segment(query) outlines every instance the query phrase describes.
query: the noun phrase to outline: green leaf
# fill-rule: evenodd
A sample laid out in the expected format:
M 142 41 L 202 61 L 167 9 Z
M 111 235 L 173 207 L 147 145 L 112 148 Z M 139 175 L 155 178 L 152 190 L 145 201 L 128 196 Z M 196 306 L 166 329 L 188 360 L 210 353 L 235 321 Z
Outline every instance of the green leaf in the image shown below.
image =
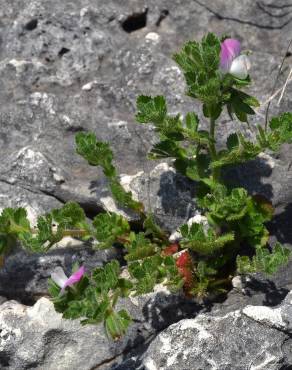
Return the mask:
M 210 157 L 205 154 L 198 154 L 195 160 L 190 160 L 185 164 L 187 164 L 186 171 L 186 176 L 193 180 L 198 181 L 203 181 L 203 179 L 208 177 L 210 173 L 209 169 L 210 161 Z
M 239 97 L 242 102 L 249 106 L 255 107 L 259 107 L 260 105 L 259 101 L 254 97 L 243 92 L 243 91 L 238 90 L 234 90 L 232 91 L 236 91 L 236 95 Z
M 119 312 L 115 312 L 115 311 L 111 312 L 107 317 L 105 321 L 105 325 L 106 333 L 115 340 L 117 340 L 121 338 L 126 332 L 128 328 L 131 323 L 131 319 L 129 315 L 126 310 L 120 310 Z
M 163 96 L 157 96 L 152 98 L 151 96 L 142 96 L 144 95 L 138 97 L 137 102 L 137 107 L 138 113 L 136 114 L 136 118 L 137 122 L 142 123 L 153 123 L 157 125 L 161 125 L 166 117 L 167 112 L 167 108 L 165 100 Z
M 94 234 L 96 238 L 99 242 L 98 248 L 102 249 L 106 248 L 110 248 L 114 242 L 118 241 L 119 237 L 129 234 L 130 228 L 127 220 L 121 216 L 114 213 L 101 213 L 95 217 L 93 221 L 93 225 L 95 229 Z
M 95 166 L 102 166 L 104 173 L 107 177 L 116 177 L 116 172 L 114 167 L 112 164 L 113 158 L 113 154 L 110 148 L 108 143 L 101 142 L 97 141 L 96 136 L 92 133 L 88 133 L 81 132 L 77 133 L 75 138 L 76 142 L 76 147 L 77 153 L 86 159 L 90 165 Z
M 238 148 L 239 144 L 239 142 L 238 135 L 235 133 L 233 133 L 229 135 L 227 139 L 227 143 L 226 144 L 229 151 L 233 151 L 231 150 Z
M 62 239 L 65 235 L 70 235 L 74 237 L 79 237 L 85 240 L 91 237 L 92 233 L 91 228 L 87 222 L 85 214 L 82 208 L 76 202 L 68 202 L 62 208 L 54 209 L 49 213 L 43 216 L 39 216 L 37 222 L 37 226 L 36 230 L 23 232 L 18 235 L 19 240 L 21 241 L 26 248 L 34 252 L 39 252 L 46 251 Z
M 186 152 L 184 148 L 181 147 L 174 141 L 168 139 L 166 140 L 160 141 L 159 143 L 155 144 L 149 154 L 149 158 L 151 159 L 172 158 L 183 158 L 186 156 Z
M 197 115 L 198 114 L 192 113 L 194 112 L 190 112 L 186 114 L 185 120 L 186 126 L 189 131 L 193 133 L 196 133 L 198 130 L 199 123 L 199 119 Z
M 252 257 L 252 259 L 246 256 L 237 256 L 237 268 L 239 273 L 244 274 L 258 272 L 262 272 L 268 275 L 274 274 L 281 266 L 288 263 L 291 252 L 288 248 L 284 248 L 280 243 L 277 243 L 271 252 L 267 248 L 257 247 L 256 251 L 256 255 Z
M 203 225 L 197 223 L 193 223 L 190 227 L 186 224 L 181 227 L 180 230 L 183 237 L 180 243 L 181 245 L 190 249 L 202 255 L 208 256 L 213 254 L 222 248 L 227 244 L 234 240 L 234 233 L 231 232 L 220 235 L 217 235 L 215 231 L 210 227 L 206 231 Z
M 246 190 L 242 188 L 236 188 L 232 189 L 230 194 L 223 193 L 221 188 L 217 188 L 213 193 L 206 196 L 202 202 L 203 206 L 207 208 L 209 217 L 216 222 L 223 221 L 234 221 L 239 220 L 245 216 L 247 212 L 248 208 L 248 201 L 251 199 L 248 195 Z
M 0 231 L 3 232 L 11 234 L 16 234 L 24 232 L 29 232 L 30 230 L 30 224 L 27 218 L 27 213 L 25 209 L 23 208 L 5 208 L 2 212 L 0 216 Z
M 136 211 L 143 211 L 143 204 L 140 202 L 136 201 L 132 198 L 132 194 L 130 191 L 128 192 L 124 189 L 122 185 L 115 179 L 114 179 L 110 181 L 110 189 L 114 199 L 120 206 L 130 208 Z
M 64 228 L 79 228 L 86 227 L 87 223 L 86 220 L 86 216 L 84 211 L 77 202 L 68 202 L 61 208 L 52 210 L 52 216 L 54 220 L 55 221 Z
M 96 268 L 93 272 L 92 276 L 96 285 L 95 288 L 98 293 L 104 293 L 106 294 L 111 290 L 115 289 L 119 283 L 120 267 L 119 263 L 117 260 L 113 260 L 105 265 L 103 268 Z
M 152 235 L 152 236 L 161 240 L 166 240 L 168 239 L 166 234 L 156 222 L 155 223 L 154 215 L 150 213 L 150 214 L 147 215 L 145 221 L 144 220 L 143 226 L 145 230 L 145 236 Z
M 234 147 L 232 150 L 228 151 L 224 150 L 218 153 L 218 159 L 212 162 L 211 166 L 213 169 L 229 165 L 233 165 L 246 162 L 255 158 L 264 150 L 259 143 L 254 143 L 246 140 L 244 136 L 240 133 L 237 134 L 239 141 L 239 146 Z
M 291 143 L 292 141 L 292 113 L 285 113 L 277 117 L 273 117 L 271 120 L 269 125 L 274 135 L 277 134 L 278 136 L 278 140 L 282 143 Z
M 125 244 L 125 249 L 126 247 L 128 254 L 124 257 L 128 261 L 133 261 L 143 259 L 150 256 L 154 255 L 156 253 L 156 249 L 155 245 L 151 243 L 151 241 L 147 238 L 146 238 L 145 234 L 141 232 L 137 234 L 136 234 L 132 232 L 130 234 L 129 242 Z

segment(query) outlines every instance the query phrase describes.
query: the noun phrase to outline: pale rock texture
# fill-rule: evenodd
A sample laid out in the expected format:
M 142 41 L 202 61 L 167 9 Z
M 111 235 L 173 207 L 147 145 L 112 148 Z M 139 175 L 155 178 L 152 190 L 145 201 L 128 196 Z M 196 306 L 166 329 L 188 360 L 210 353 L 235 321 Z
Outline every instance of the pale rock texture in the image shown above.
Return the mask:
M 291 348 L 292 344 L 291 333 L 291 328 L 286 320 L 287 311 L 291 312 L 291 292 L 278 308 L 271 308 L 263 306 L 248 306 L 241 310 L 232 311 L 222 316 L 202 314 L 193 319 L 186 319 L 172 325 L 158 335 L 150 345 L 143 357 L 142 365 L 138 369 L 151 370 L 188 370 L 192 369 L 201 370 L 245 370 L 249 369 L 258 370 L 277 370 L 290 369 L 292 364 L 292 357 Z
M 184 96 L 185 87 L 182 74 L 170 56 L 187 40 L 201 38 L 208 30 L 240 39 L 243 49 L 250 49 L 254 83 L 250 91 L 264 104 L 251 122 L 251 129 L 224 116 L 218 128 L 218 146 L 223 146 L 230 131 L 238 128 L 253 138 L 255 123 L 263 122 L 266 107 L 282 57 L 286 52 L 292 28 L 291 4 L 286 0 L 215 0 L 62 0 L 0 0 L 0 208 L 26 206 L 30 220 L 35 223 L 37 216 L 70 200 L 79 202 L 89 218 L 110 207 L 116 207 L 108 191 L 106 180 L 100 170 L 89 166 L 75 152 L 74 138 L 77 131 L 94 131 L 98 138 L 111 144 L 122 182 L 149 209 L 153 210 L 157 221 L 170 232 L 197 214 L 194 198 L 197 186 L 174 172 L 171 162 L 151 162 L 146 159 L 147 153 L 157 138 L 153 127 L 135 124 L 135 101 L 139 94 L 165 94 L 172 114 L 195 111 L 202 117 L 199 104 Z M 10 300 L 0 307 L 0 368 L 13 370 L 32 369 L 115 369 L 131 370 L 143 365 L 151 370 L 163 368 L 185 370 L 202 369 L 259 370 L 288 369 L 292 367 L 290 334 L 292 313 L 289 294 L 280 309 L 276 308 L 292 288 L 291 263 L 269 280 L 257 275 L 239 285 L 229 293 L 225 301 L 202 306 L 179 297 L 156 293 L 148 299 L 126 304 L 137 321 L 122 344 L 109 342 L 99 327 L 81 328 L 77 322 L 64 321 L 54 311 L 48 300 L 43 298 L 31 309 Z M 70 243 L 54 250 L 48 255 L 32 255 L 17 251 L 6 260 L 5 268 L 0 271 L 0 288 L 1 302 L 8 298 L 32 305 L 39 297 L 47 294 L 47 278 L 56 266 L 61 266 L 69 273 L 75 259 L 91 268 L 121 255 L 115 249 L 103 253 L 90 250 L 88 245 L 74 246 Z M 226 172 L 226 179 L 233 185 L 244 184 L 251 193 L 259 193 L 270 199 L 275 207 L 275 220 L 268 225 L 275 239 L 292 246 L 292 165 L 292 147 L 286 144 L 277 155 L 261 155 L 257 160 Z M 272 101 L 270 115 L 292 109 L 290 83 L 279 105 Z M 283 85 L 290 69 L 292 55 L 289 50 L 277 88 Z M 175 324 L 156 338 L 141 361 L 147 346 L 159 332 L 183 318 L 193 319 Z M 194 318 L 203 309 L 210 312 Z M 133 221 L 136 216 L 123 211 Z

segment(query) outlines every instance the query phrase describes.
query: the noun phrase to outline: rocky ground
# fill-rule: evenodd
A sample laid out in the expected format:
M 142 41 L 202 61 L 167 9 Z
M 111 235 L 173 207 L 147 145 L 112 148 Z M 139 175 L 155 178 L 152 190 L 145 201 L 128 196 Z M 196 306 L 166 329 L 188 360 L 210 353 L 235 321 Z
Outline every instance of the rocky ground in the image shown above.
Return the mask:
M 142 93 L 165 94 L 172 112 L 184 112 L 199 108 L 197 104 L 185 97 L 183 77 L 170 56 L 185 40 L 201 38 L 206 32 L 226 33 L 241 40 L 244 48 L 252 51 L 252 74 L 255 81 L 251 91 L 264 103 L 253 123 L 262 120 L 282 58 L 287 55 L 277 88 L 282 86 L 291 66 L 291 51 L 286 52 L 292 28 L 292 3 L 288 0 L 243 1 L 235 0 L 76 0 L 72 1 L 30 0 L 0 0 L 0 139 L 1 151 L 0 174 L 0 208 L 11 206 L 26 206 L 32 221 L 39 214 L 72 199 L 81 203 L 90 219 L 102 210 L 113 207 L 103 176 L 74 153 L 74 134 L 79 131 L 93 130 L 99 139 L 109 141 L 114 151 L 116 164 L 122 176 L 122 180 L 154 213 L 164 227 L 171 231 L 194 214 L 193 186 L 173 171 L 169 164 L 146 161 L 146 154 L 156 138 L 152 128 L 137 125 L 134 120 L 136 96 Z M 291 294 L 281 303 L 292 287 L 292 262 L 270 280 L 256 276 L 239 288 L 232 290 L 225 301 L 203 306 L 178 296 L 170 296 L 163 291 L 135 300 L 122 302 L 136 319 L 129 333 L 121 342 L 113 343 L 106 339 L 101 328 L 79 326 L 78 322 L 62 320 L 45 297 L 47 293 L 47 279 L 54 267 L 61 265 L 67 270 L 76 258 L 89 267 L 101 264 L 114 256 L 116 252 L 94 252 L 86 246 L 70 242 L 46 255 L 28 255 L 20 251 L 8 258 L 0 274 L 0 293 L 5 301 L 0 308 L 0 368 L 15 370 L 36 368 L 40 370 L 55 369 L 91 370 L 96 369 L 200 369 L 205 370 L 292 369 L 291 346 Z M 264 156 L 227 174 L 232 181 L 244 184 L 251 192 L 260 193 L 272 200 L 276 210 L 276 218 L 269 226 L 274 238 L 292 247 L 292 154 L 291 147 L 286 145 L 277 156 Z M 273 114 L 292 109 L 290 84 L 279 105 L 274 98 L 269 111 Z M 225 140 L 228 130 L 238 124 L 225 118 L 218 129 L 219 144 Z M 241 127 L 252 136 L 254 131 Z

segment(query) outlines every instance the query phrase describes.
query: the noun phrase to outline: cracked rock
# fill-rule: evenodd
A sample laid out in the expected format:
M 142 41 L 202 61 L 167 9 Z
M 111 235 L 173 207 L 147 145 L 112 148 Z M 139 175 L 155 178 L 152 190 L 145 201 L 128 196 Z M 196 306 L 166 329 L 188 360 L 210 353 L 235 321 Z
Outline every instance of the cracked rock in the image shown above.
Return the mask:
M 143 357 L 142 365 L 138 369 L 151 370 L 188 370 L 192 369 L 201 370 L 242 370 L 246 369 L 277 370 L 290 368 L 292 361 L 291 348 L 292 342 L 290 321 L 291 317 L 287 320 L 291 313 L 291 292 L 280 306 L 276 308 L 261 306 L 248 306 L 241 310 L 236 310 L 223 315 L 210 316 L 209 314 L 201 314 L 193 319 L 186 319 L 174 324 L 158 335 L 150 345 Z
M 110 143 L 114 151 L 116 165 L 121 173 L 131 176 L 143 171 L 147 177 L 157 164 L 146 159 L 146 154 L 157 138 L 153 129 L 134 123 L 136 97 L 140 94 L 165 94 L 172 114 L 196 110 L 201 114 L 197 103 L 184 96 L 185 87 L 182 74 L 170 57 L 188 38 L 199 38 L 208 31 L 214 31 L 220 34 L 226 33 L 241 40 L 244 48 L 252 49 L 252 71 L 255 81 L 252 91 L 257 94 L 263 103 L 270 96 L 283 50 L 287 47 L 287 38 L 292 26 L 290 9 L 284 4 L 274 5 L 267 1 L 256 2 L 249 0 L 244 2 L 229 0 L 208 1 L 192 0 L 181 1 L 151 0 L 138 0 L 134 2 L 122 2 L 99 0 L 98 5 L 92 0 L 85 2 L 67 0 L 57 4 L 53 0 L 27 1 L 13 0 L 9 8 L 0 4 L 1 27 L 0 64 L 0 78 L 4 88 L 0 92 L 0 138 L 2 161 L 0 165 L 0 178 L 11 183 L 18 184 L 23 188 L 51 193 L 60 201 L 76 200 L 90 213 L 95 214 L 105 208 L 102 199 L 106 185 L 102 174 L 90 167 L 75 153 L 74 136 L 77 131 L 94 131 L 99 139 Z M 275 167 L 269 180 L 259 171 L 253 171 L 252 177 L 243 175 L 240 179 L 253 178 L 256 188 L 273 196 L 280 213 L 292 198 L 288 186 L 291 177 L 289 147 L 283 155 L 283 166 L 287 173 L 287 177 Z M 171 229 L 184 219 L 185 209 L 176 206 L 175 199 L 161 201 L 159 194 L 152 199 L 162 224 Z M 220 144 L 226 141 L 227 132 L 239 125 L 225 116 L 220 128 L 219 139 Z M 291 91 L 289 84 L 280 105 L 272 104 L 271 114 L 292 108 L 288 97 Z M 147 197 L 147 187 L 141 184 L 138 197 L 144 201 Z M 165 174 L 161 173 L 162 180 L 156 187 L 161 186 L 160 193 L 164 191 Z M 35 160 L 40 159 L 42 164 L 26 157 L 31 154 L 27 148 L 35 153 Z M 253 136 L 253 132 L 243 125 L 242 130 Z M 26 147 L 25 156 L 17 157 L 16 153 L 22 153 Z M 36 198 L 35 202 L 41 209 L 41 200 Z M 125 20 L 130 33 L 123 28 Z M 285 81 L 285 72 L 278 83 Z M 0 208 L 6 205 L 0 198 Z M 265 106 L 258 114 L 264 115 Z M 261 116 L 256 116 L 256 124 Z
M 127 309 L 135 320 L 124 338 L 115 342 L 107 338 L 102 325 L 91 325 L 81 326 L 78 320 L 68 320 L 62 319 L 61 314 L 55 312 L 53 304 L 46 298 L 41 298 L 31 308 L 14 301 L 7 301 L 0 306 L 0 369 L 23 370 L 34 368 L 44 370 L 75 370 L 108 369 L 114 364 L 122 363 L 125 355 L 146 341 L 151 339 L 157 332 L 183 317 L 187 317 L 200 307 L 193 303 L 185 301 L 179 296 L 173 297 L 162 292 L 139 297 L 136 301 L 124 300 L 120 305 Z

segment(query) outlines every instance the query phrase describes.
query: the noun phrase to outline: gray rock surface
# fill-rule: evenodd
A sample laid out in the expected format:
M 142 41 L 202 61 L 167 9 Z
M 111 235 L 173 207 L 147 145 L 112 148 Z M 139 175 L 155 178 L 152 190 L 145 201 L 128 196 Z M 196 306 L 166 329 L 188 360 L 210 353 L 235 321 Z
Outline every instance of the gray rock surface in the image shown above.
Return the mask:
M 0 369 L 19 370 L 34 368 L 40 370 L 60 369 L 85 370 L 95 369 L 130 370 L 138 369 L 149 370 L 213 369 L 224 370 L 230 369 L 240 370 L 255 369 L 272 370 L 289 369 L 292 363 L 291 350 L 291 320 L 292 292 L 288 294 L 285 300 L 276 308 L 261 306 L 242 306 L 228 312 L 206 312 L 195 315 L 203 308 L 190 301 L 183 301 L 181 297 L 170 295 L 161 291 L 134 299 L 121 301 L 120 306 L 128 309 L 134 320 L 127 335 L 121 341 L 113 342 L 106 337 L 102 326 L 89 325 L 82 327 L 77 320 L 65 320 L 55 311 L 52 303 L 46 298 L 41 298 L 31 308 L 14 301 L 4 302 L 0 307 Z
M 90 214 L 98 212 L 104 207 L 103 199 L 108 196 L 103 176 L 87 166 L 85 162 L 74 153 L 74 136 L 77 130 L 93 130 L 99 138 L 110 142 L 116 155 L 116 161 L 121 173 L 133 176 L 143 170 L 147 176 L 156 164 L 146 161 L 146 154 L 156 136 L 152 129 L 134 124 L 135 99 L 139 93 L 165 94 L 173 112 L 186 112 L 199 106 L 183 95 L 184 90 L 183 77 L 170 56 L 187 39 L 201 37 L 205 32 L 229 33 L 243 41 L 243 47 L 252 49 L 253 75 L 256 81 L 253 89 L 263 103 L 270 94 L 278 67 L 288 42 L 286 36 L 291 28 L 291 15 L 286 3 L 277 4 L 269 0 L 260 2 L 221 0 L 215 2 L 206 0 L 168 1 L 164 0 L 106 1 L 65 1 L 57 4 L 51 0 L 11 1 L 8 9 L 3 0 L 0 4 L 1 23 L 0 66 L 0 77 L 2 84 L 0 95 L 0 138 L 2 159 L 0 166 L 1 196 L 1 208 L 7 205 L 6 197 L 15 198 L 12 192 L 24 194 L 21 202 L 16 204 L 32 204 L 27 190 L 36 194 L 33 209 L 36 214 L 45 210 L 46 199 L 55 198 L 51 206 L 72 199 L 79 201 Z M 275 169 L 267 180 L 271 195 L 281 210 L 290 202 L 291 195 L 288 186 L 291 173 L 288 169 L 289 149 L 283 151 L 281 166 L 286 172 Z M 174 212 L 173 203 L 165 204 L 158 193 L 158 199 L 162 204 L 162 223 L 166 224 Z M 228 130 L 235 125 L 226 118 L 222 123 L 220 130 L 221 141 L 225 140 Z M 290 108 L 289 97 L 290 85 L 279 108 L 273 104 L 273 112 Z M 256 171 L 259 189 L 266 188 L 264 173 Z M 186 194 L 179 208 L 186 214 L 190 194 Z M 12 188 L 8 189 L 4 184 L 10 184 Z M 141 200 L 147 195 L 143 192 Z
M 81 326 L 78 320 L 63 320 L 61 314 L 55 312 L 53 304 L 46 298 L 42 298 L 36 302 L 34 306 L 30 307 L 25 306 L 15 301 L 7 301 L 0 306 L 0 369 L 23 370 L 34 368 L 40 370 L 75 370 L 108 369 L 114 364 L 121 363 L 126 355 L 140 345 L 150 340 L 161 330 L 184 317 L 188 317 L 199 308 L 196 304 L 182 300 L 179 296 L 175 297 L 161 292 L 141 297 L 132 301 L 128 300 L 121 302 L 121 306 L 129 311 L 134 319 L 134 321 L 125 337 L 115 343 L 106 337 L 103 327 L 91 325 Z
M 251 125 L 262 120 L 280 63 L 288 44 L 292 28 L 291 4 L 287 1 L 191 0 L 79 0 L 58 2 L 51 0 L 9 0 L 0 0 L 0 140 L 1 150 L 0 173 L 0 209 L 9 206 L 25 206 L 32 221 L 40 214 L 71 200 L 79 201 L 90 218 L 102 210 L 113 206 L 103 175 L 75 154 L 74 137 L 76 132 L 93 130 L 100 140 L 109 141 L 114 151 L 116 164 L 122 176 L 122 183 L 150 208 L 165 228 L 172 230 L 195 213 L 195 205 L 192 200 L 195 189 L 192 184 L 173 172 L 168 164 L 148 161 L 145 156 L 156 138 L 152 128 L 134 123 L 135 99 L 140 93 L 165 94 L 172 113 L 195 110 L 200 113 L 197 103 L 185 97 L 183 77 L 170 56 L 185 40 L 201 38 L 206 32 L 227 33 L 243 42 L 243 47 L 252 50 L 252 74 L 255 81 L 251 91 L 264 103 Z M 113 368 L 122 362 L 125 370 L 139 365 L 139 355 L 160 330 L 184 317 L 193 317 L 201 308 L 193 302 L 184 302 L 178 297 L 168 297 L 155 293 L 151 302 L 139 301 L 138 305 L 126 303 L 127 307 L 137 320 L 123 343 L 109 343 L 101 330 L 91 327 L 81 328 L 77 322 L 63 321 L 46 299 L 41 299 L 32 309 L 10 301 L 0 307 L 0 369 L 75 369 Z M 182 322 L 166 331 L 170 349 L 196 346 L 200 332 L 195 325 L 200 324 L 204 330 L 200 345 L 204 345 L 204 332 L 216 339 L 216 330 L 228 331 L 225 354 L 229 353 L 228 361 L 241 353 L 239 335 L 241 330 L 251 357 L 250 369 L 278 370 L 277 361 L 282 360 L 282 370 L 292 365 L 289 336 L 291 308 L 286 303 L 281 306 L 281 315 L 286 330 L 246 315 L 242 309 L 249 304 L 276 306 L 292 288 L 292 262 L 269 280 L 257 275 L 246 284 L 244 293 L 232 289 L 225 302 L 211 303 L 209 316 L 194 318 L 195 326 Z M 0 294 L 8 297 L 30 304 L 47 292 L 47 278 L 56 265 L 62 265 L 69 273 L 74 257 L 90 268 L 116 256 L 115 251 L 109 253 L 93 252 L 86 247 L 66 247 L 52 251 L 46 256 L 17 253 L 7 259 L 5 267 L 0 273 Z M 252 192 L 264 194 L 274 202 L 277 216 L 269 226 L 274 238 L 292 245 L 291 146 L 284 146 L 278 156 L 265 156 L 251 163 L 230 171 L 227 175 L 233 183 L 244 184 Z M 158 338 L 150 348 L 145 358 L 161 361 L 185 362 L 188 370 L 188 361 L 193 361 L 192 353 L 186 352 L 186 359 L 155 352 L 155 346 L 161 342 Z M 290 84 L 279 105 L 272 101 L 271 114 L 292 110 Z M 224 143 L 229 132 L 240 125 L 224 116 L 220 126 L 218 146 Z M 289 52 L 277 87 L 282 87 L 290 68 L 291 57 Z M 255 357 L 253 350 L 260 345 L 270 357 Z M 215 356 L 219 349 L 211 339 L 208 348 Z M 241 129 L 251 136 L 255 133 L 242 124 Z M 208 363 L 197 363 L 204 370 L 208 369 Z M 221 365 L 225 359 L 213 357 Z M 276 339 L 274 347 L 269 339 Z
M 3 267 L 0 271 L 0 294 L 7 298 L 17 300 L 26 304 L 33 304 L 39 297 L 48 295 L 48 278 L 57 266 L 61 266 L 69 276 L 72 271 L 72 266 L 77 260 L 79 264 L 83 264 L 89 271 L 98 266 L 102 266 L 105 263 L 114 258 L 120 259 L 122 254 L 115 248 L 108 250 L 100 251 L 94 250 L 88 245 L 70 238 L 64 238 L 59 247 L 55 248 L 46 254 L 30 254 L 21 250 L 16 250 L 5 259 L 5 263 Z
M 291 368 L 292 360 L 291 348 L 292 344 L 291 333 L 291 320 L 292 294 L 290 293 L 281 305 L 275 309 L 263 306 L 247 306 L 241 310 L 232 311 L 224 315 L 214 316 L 207 314 L 200 314 L 194 319 L 187 319 L 174 324 L 158 335 L 150 345 L 143 358 L 141 369 L 146 370 L 189 370 L 193 369 L 200 370 L 225 370 L 229 369 L 236 370 L 259 369 L 274 370 L 287 369 Z
M 263 1 L 189 0 L 184 1 L 148 0 L 123 1 L 109 0 L 64 1 L 60 3 L 48 0 L 11 1 L 8 8 L 4 0 L 0 2 L 1 25 L 0 58 L 0 134 L 1 155 L 0 170 L 0 208 L 8 206 L 28 206 L 32 218 L 68 200 L 79 201 L 90 217 L 113 205 L 103 175 L 94 168 L 89 167 L 75 152 L 74 136 L 77 131 L 93 130 L 99 139 L 109 141 L 115 153 L 115 160 L 120 172 L 128 178 L 128 185 L 146 205 L 154 211 L 161 224 L 171 230 L 194 214 L 195 206 L 192 200 L 195 188 L 187 181 L 159 163 L 146 160 L 146 154 L 156 138 L 152 128 L 136 124 L 134 118 L 136 97 L 141 93 L 165 94 L 172 113 L 200 110 L 197 103 L 184 96 L 183 76 L 170 57 L 186 40 L 201 37 L 207 32 L 226 33 L 241 40 L 244 48 L 251 49 L 253 85 L 252 90 L 264 104 L 269 98 L 277 72 L 288 43 L 287 37 L 292 27 L 290 7 L 284 2 Z M 244 184 L 252 192 L 264 194 L 272 200 L 276 208 L 276 216 L 269 228 L 281 242 L 292 244 L 292 235 L 289 220 L 292 216 L 291 167 L 291 146 L 285 146 L 276 157 L 267 156 L 232 171 L 229 177 L 234 183 Z M 252 137 L 253 133 L 247 126 L 224 117 L 218 129 L 220 146 L 231 130 L 239 127 Z M 291 85 L 289 84 L 279 106 L 272 101 L 271 114 L 291 109 Z M 288 56 L 277 87 L 281 87 L 288 73 L 292 57 Z M 253 122 L 263 120 L 265 104 L 259 111 Z

